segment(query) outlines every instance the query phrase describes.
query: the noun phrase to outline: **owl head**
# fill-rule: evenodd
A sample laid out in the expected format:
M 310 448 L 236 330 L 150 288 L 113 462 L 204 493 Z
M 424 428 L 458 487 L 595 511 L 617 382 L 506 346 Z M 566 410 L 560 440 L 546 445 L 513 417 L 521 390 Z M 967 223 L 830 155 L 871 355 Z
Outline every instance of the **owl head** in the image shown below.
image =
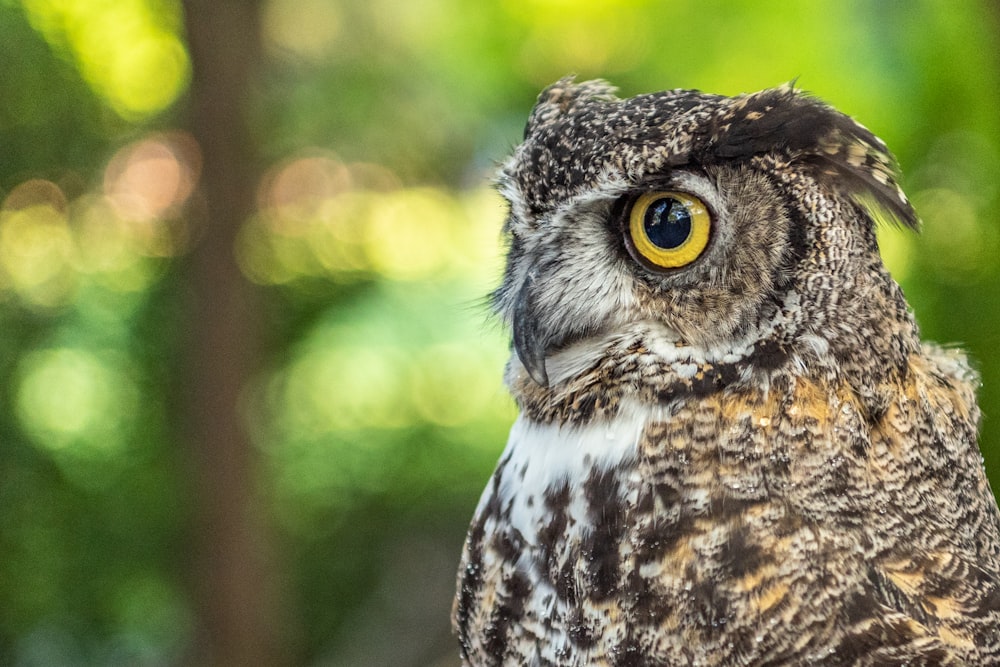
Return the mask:
M 567 78 L 543 90 L 527 124 L 524 139 L 499 172 L 498 187 L 511 206 L 505 227 L 510 246 L 503 282 L 493 296 L 496 309 L 512 328 L 516 364 L 541 387 L 551 382 L 549 359 L 581 342 L 608 340 L 641 330 L 703 359 L 742 358 L 748 367 L 795 361 L 805 354 L 822 355 L 863 372 L 866 365 L 897 363 L 915 341 L 913 320 L 898 288 L 881 265 L 875 233 L 876 218 L 885 217 L 916 228 L 917 216 L 897 183 L 894 160 L 883 142 L 851 118 L 789 86 L 731 98 L 678 89 L 619 100 L 606 82 L 575 83 Z

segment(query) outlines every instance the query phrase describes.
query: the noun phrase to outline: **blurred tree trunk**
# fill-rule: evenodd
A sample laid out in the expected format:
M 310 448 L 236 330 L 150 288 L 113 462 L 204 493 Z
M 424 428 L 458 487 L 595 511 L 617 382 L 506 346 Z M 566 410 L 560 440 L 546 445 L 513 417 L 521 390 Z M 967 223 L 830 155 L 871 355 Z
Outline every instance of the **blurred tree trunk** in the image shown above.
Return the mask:
M 261 61 L 257 2 L 253 0 L 183 0 L 193 71 L 191 95 L 191 127 L 204 155 L 200 192 L 204 205 L 201 220 L 196 220 L 196 243 L 188 262 L 187 374 L 185 408 L 194 479 L 196 532 L 193 580 L 198 616 L 198 631 L 195 660 L 200 664 L 220 667 L 281 664 L 282 660 L 275 585 L 264 521 L 258 503 L 255 455 L 239 410 L 240 397 L 257 364 L 260 324 L 255 289 L 242 275 L 235 260 L 234 243 L 239 227 L 252 211 L 258 164 L 254 139 L 248 127 L 246 109 Z

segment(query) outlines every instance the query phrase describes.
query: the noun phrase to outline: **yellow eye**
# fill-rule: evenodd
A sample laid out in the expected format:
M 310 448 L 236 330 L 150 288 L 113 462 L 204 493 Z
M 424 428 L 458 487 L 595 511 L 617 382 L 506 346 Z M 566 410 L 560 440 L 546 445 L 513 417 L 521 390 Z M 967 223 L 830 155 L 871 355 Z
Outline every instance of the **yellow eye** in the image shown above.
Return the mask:
M 644 260 L 656 268 L 678 268 L 688 265 L 700 256 L 708 244 L 711 227 L 711 216 L 705 204 L 697 198 L 685 193 L 669 191 L 651 191 L 642 195 L 633 203 L 628 219 L 628 235 L 630 248 L 637 260 Z

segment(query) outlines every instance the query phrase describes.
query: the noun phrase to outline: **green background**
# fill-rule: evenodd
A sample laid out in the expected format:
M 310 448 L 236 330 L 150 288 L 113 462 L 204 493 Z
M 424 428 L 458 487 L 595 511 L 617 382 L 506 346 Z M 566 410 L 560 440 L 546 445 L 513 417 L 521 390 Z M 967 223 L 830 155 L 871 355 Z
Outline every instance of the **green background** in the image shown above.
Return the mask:
M 488 185 L 496 165 L 516 143 L 538 90 L 567 73 L 610 79 L 626 95 L 680 86 L 733 95 L 796 80 L 798 84 L 860 120 L 895 150 L 924 231 L 882 230 L 883 256 L 916 312 L 926 338 L 967 348 L 983 376 L 983 453 L 995 487 L 1000 483 L 1000 291 L 997 211 L 1000 204 L 1000 12 L 993 2 L 732 1 L 430 0 L 269 0 L 258 3 L 218 1 L 232 12 L 255 15 L 260 32 L 218 33 L 219 43 L 260 54 L 240 107 L 254 156 L 252 210 L 223 254 L 236 260 L 256 315 L 226 345 L 252 358 L 234 410 L 244 428 L 242 446 L 253 465 L 237 482 L 250 490 L 254 531 L 247 543 L 266 543 L 260 586 L 240 584 L 229 591 L 238 605 L 266 609 L 270 648 L 252 655 L 257 665 L 457 665 L 448 619 L 457 561 L 466 524 L 506 438 L 515 410 L 500 382 L 508 341 L 483 299 L 500 276 L 502 204 Z M 184 6 L 175 0 L 0 0 L 0 537 L 0 665 L 238 664 L 207 627 L 230 627 L 212 604 L 213 577 L 198 555 L 228 548 L 209 522 L 211 497 L 192 487 L 204 460 L 188 442 L 186 397 L 194 393 L 183 362 L 201 342 L 188 333 L 190 295 L 218 288 L 189 269 L 206 225 L 198 176 L 211 166 L 193 133 L 199 112 L 191 75 L 201 65 L 188 46 Z M 238 642 L 252 633 L 238 624 L 220 634 Z

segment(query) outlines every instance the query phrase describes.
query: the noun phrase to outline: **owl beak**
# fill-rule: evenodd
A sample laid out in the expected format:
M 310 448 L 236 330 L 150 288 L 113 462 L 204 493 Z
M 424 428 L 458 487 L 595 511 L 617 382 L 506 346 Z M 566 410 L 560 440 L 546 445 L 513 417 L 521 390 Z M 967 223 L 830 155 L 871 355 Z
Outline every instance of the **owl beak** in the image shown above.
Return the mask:
M 546 350 L 547 346 L 538 326 L 540 318 L 534 307 L 533 288 L 535 280 L 534 271 L 529 271 L 517 295 L 513 311 L 513 343 L 517 356 L 532 379 L 542 387 L 547 387 L 549 382 L 545 366 Z

